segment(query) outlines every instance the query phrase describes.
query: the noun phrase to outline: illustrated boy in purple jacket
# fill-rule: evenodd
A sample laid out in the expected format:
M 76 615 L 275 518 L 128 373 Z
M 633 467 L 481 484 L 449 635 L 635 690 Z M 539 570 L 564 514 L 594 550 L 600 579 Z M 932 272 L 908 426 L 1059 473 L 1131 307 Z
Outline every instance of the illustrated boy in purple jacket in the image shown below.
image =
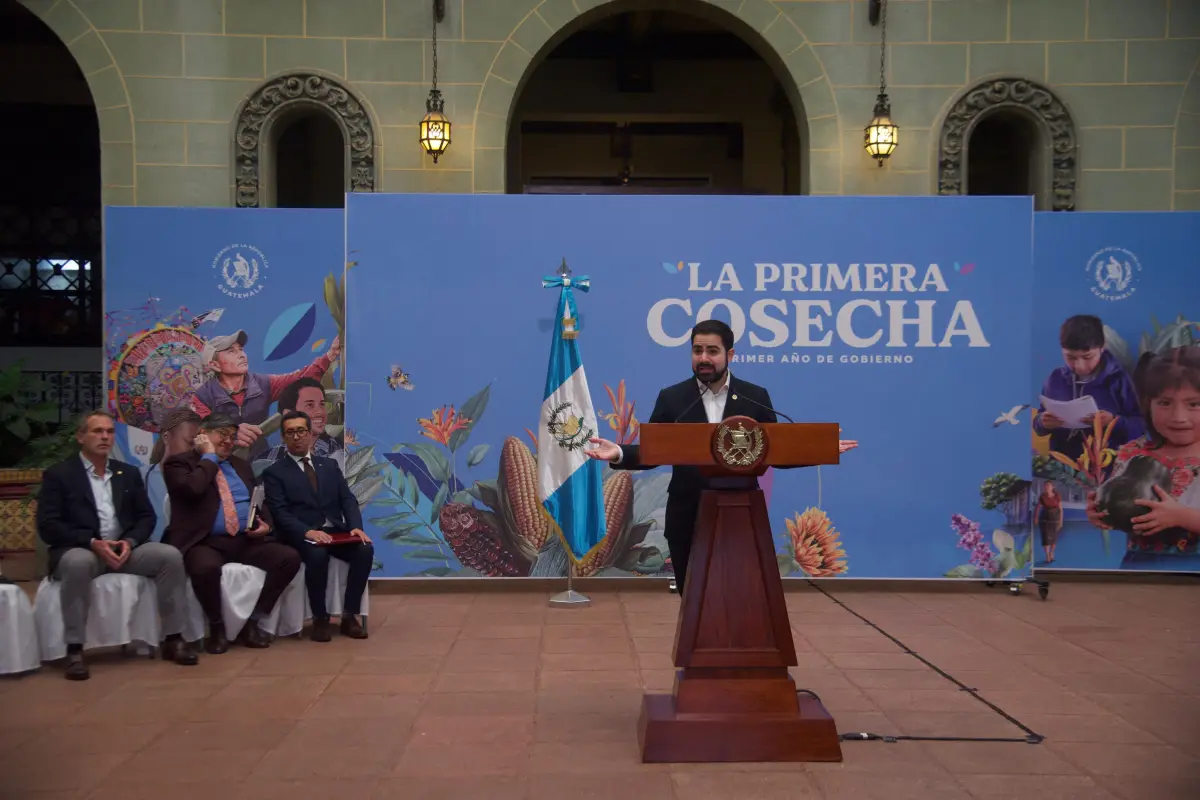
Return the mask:
M 1068 401 L 1091 395 L 1096 405 L 1098 412 L 1084 418 L 1088 428 L 1070 429 L 1063 427 L 1063 421 L 1042 407 L 1034 422 L 1034 430 L 1039 436 L 1050 435 L 1049 449 L 1076 460 L 1082 455 L 1085 440 L 1092 432 L 1093 417 L 1097 417 L 1103 427 L 1117 417 L 1107 448 L 1115 449 L 1144 434 L 1144 423 L 1132 381 L 1113 355 L 1105 350 L 1103 323 L 1097 316 L 1078 315 L 1066 319 L 1060 330 L 1060 340 L 1065 366 L 1056 368 L 1047 378 L 1042 389 L 1042 395 L 1052 400 Z

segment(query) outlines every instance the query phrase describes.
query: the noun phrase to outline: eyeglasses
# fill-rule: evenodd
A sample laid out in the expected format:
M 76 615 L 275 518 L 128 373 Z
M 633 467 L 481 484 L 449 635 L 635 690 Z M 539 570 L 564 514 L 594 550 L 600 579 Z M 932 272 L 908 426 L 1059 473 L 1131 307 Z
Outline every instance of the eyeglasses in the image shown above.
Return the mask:
M 282 431 L 282 436 L 289 438 L 297 439 L 309 433 L 309 428 L 302 429 L 294 428 Z
M 207 435 L 211 438 L 226 439 L 233 438 L 236 434 L 236 429 L 215 429 L 206 431 Z

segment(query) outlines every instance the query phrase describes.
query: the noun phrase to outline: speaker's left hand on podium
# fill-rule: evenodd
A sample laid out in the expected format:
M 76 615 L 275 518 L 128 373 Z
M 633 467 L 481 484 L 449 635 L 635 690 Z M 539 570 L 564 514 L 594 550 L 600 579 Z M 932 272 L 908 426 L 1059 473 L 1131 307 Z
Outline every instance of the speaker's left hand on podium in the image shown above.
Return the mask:
M 858 447 L 858 442 L 855 440 L 839 440 L 839 453 L 844 453 Z

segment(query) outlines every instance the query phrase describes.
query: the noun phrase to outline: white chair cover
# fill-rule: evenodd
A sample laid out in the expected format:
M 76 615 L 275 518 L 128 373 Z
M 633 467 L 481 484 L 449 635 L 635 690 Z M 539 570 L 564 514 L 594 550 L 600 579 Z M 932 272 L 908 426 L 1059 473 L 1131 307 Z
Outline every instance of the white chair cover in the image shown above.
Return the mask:
M 106 573 L 91 582 L 91 601 L 85 633 L 85 650 L 126 645 L 134 642 L 150 647 L 157 647 L 162 639 L 155 584 L 150 579 L 130 574 Z M 40 584 L 35 599 L 33 612 L 39 640 L 42 662 L 63 659 L 66 654 L 61 606 L 61 582 L 46 577 Z
M 337 616 L 342 613 L 349 567 L 347 563 L 335 558 L 331 558 L 327 581 L 326 602 L 327 610 L 331 616 Z M 362 597 L 360 615 L 366 617 L 369 613 L 369 590 L 365 589 Z M 304 592 L 304 620 L 312 620 L 311 604 L 308 599 L 307 592 Z
M 227 563 L 222 568 L 222 616 L 227 637 L 232 640 L 240 633 L 258 601 L 267 574 L 259 568 L 237 563 Z M 305 604 L 306 606 L 303 566 L 283 593 L 262 629 L 275 636 L 288 636 L 298 634 L 303 628 Z M 208 626 L 202 609 L 196 597 L 189 578 L 187 586 L 187 609 L 184 638 L 189 641 L 198 641 L 206 635 Z
M 13 584 L 0 584 L 0 674 L 14 674 L 38 669 L 41 661 L 38 639 L 34 619 L 33 609 L 23 589 Z

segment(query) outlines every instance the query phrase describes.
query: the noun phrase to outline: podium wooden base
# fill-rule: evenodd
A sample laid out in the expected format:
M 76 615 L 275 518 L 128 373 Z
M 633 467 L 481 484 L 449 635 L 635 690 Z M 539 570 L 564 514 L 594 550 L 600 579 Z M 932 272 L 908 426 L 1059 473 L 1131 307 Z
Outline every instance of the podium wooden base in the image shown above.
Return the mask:
M 797 695 L 791 676 L 771 679 L 686 679 L 681 671 L 674 695 L 657 694 L 644 696 L 639 724 L 639 740 L 643 763 L 733 762 L 842 762 L 840 742 L 834 719 L 816 698 Z

